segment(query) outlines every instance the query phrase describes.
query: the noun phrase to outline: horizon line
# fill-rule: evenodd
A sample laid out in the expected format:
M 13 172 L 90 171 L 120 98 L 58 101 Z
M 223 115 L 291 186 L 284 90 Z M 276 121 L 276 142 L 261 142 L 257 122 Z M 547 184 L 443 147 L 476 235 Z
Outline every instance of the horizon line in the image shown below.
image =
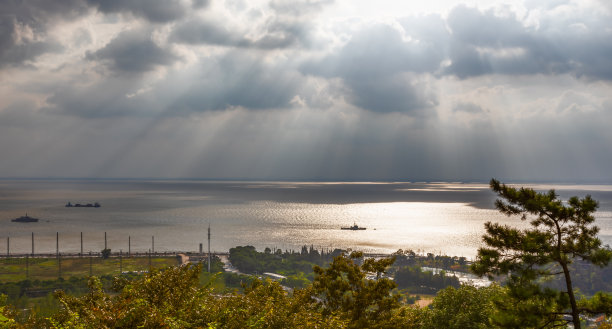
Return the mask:
M 428 178 L 424 179 L 390 178 L 373 179 L 365 178 L 361 179 L 349 178 L 290 178 L 286 177 L 274 178 L 240 177 L 224 177 L 220 178 L 204 177 L 62 177 L 52 176 L 48 177 L 40 176 L 30 177 L 19 176 L 15 177 L 0 177 L 0 181 L 63 181 L 159 181 L 183 181 L 238 182 L 242 181 L 247 182 L 310 182 L 315 183 L 319 182 L 332 183 L 405 183 L 424 184 L 447 183 L 470 184 L 488 184 L 490 180 L 474 179 L 438 179 Z M 534 180 L 503 178 L 494 178 L 508 184 L 554 184 L 567 185 L 571 184 L 590 185 L 612 185 L 612 181 L 582 180 L 554 180 L 550 179 L 540 180 Z

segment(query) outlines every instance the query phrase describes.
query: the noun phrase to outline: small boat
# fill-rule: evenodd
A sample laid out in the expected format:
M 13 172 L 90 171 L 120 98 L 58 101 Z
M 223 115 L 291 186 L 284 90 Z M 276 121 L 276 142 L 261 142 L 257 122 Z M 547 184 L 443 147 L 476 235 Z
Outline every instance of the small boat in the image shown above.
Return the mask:
M 359 227 L 355 222 L 354 225 L 349 227 L 341 227 L 341 230 L 366 230 L 366 228 L 364 227 Z
M 23 216 L 10 220 L 13 222 L 38 222 L 39 220 L 39 219 L 31 217 L 28 216 L 26 212 L 25 216 Z

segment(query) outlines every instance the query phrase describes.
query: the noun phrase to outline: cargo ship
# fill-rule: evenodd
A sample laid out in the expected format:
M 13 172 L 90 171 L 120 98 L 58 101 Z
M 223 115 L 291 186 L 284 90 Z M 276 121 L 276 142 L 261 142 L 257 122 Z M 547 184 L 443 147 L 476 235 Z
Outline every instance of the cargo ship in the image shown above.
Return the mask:
M 102 206 L 97 202 L 92 204 L 93 203 L 81 204 L 79 203 L 73 204 L 70 202 L 69 202 L 64 206 L 67 207 L 91 207 L 98 208 Z
M 341 227 L 341 230 L 366 230 L 366 228 L 364 227 L 359 227 L 355 222 L 354 225 L 349 227 Z

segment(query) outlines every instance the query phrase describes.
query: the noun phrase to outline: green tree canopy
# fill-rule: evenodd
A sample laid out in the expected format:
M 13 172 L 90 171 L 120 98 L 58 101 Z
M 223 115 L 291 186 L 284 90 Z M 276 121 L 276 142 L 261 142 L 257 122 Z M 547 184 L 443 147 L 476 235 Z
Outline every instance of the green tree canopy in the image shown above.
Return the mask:
M 584 198 L 572 197 L 566 202 L 559 199 L 554 189 L 544 193 L 537 192 L 530 188 L 517 188 L 505 185 L 492 178 L 489 186 L 500 197 L 495 203 L 497 210 L 509 216 L 519 216 L 524 221 L 529 221 L 530 227 L 522 229 L 490 222 L 485 223 L 486 234 L 482 237 L 487 247 L 479 248 L 477 260 L 471 268 L 475 273 L 481 275 L 508 275 L 508 300 L 496 304 L 501 312 L 493 319 L 502 326 L 513 327 L 550 327 L 563 325 L 567 321 L 562 317 L 565 313 L 571 317 L 574 328 L 580 328 L 579 313 L 593 311 L 586 307 L 579 307 L 573 287 L 571 274 L 568 266 L 574 259 L 579 258 L 599 266 L 606 266 L 612 257 L 611 249 L 602 246 L 601 240 L 597 237 L 598 227 L 593 225 L 595 219 L 593 215 L 599 204 L 588 195 Z M 544 286 L 541 281 L 561 274 L 565 282 L 565 291 L 558 291 Z
M 215 295 L 209 287 L 199 287 L 199 276 L 201 265 L 168 268 L 162 271 L 154 271 L 143 278 L 130 282 L 119 280 L 114 287 L 120 293 L 111 295 L 103 292 L 99 281 L 95 277 L 90 280 L 90 292 L 82 297 L 70 296 L 60 291 L 55 294 L 63 306 L 61 311 L 49 319 L 49 323 L 27 326 L 37 328 L 207 328 L 347 328 L 347 321 L 334 314 L 323 316 L 318 305 L 312 299 L 308 290 L 299 290 L 290 295 L 276 282 L 254 279 L 245 289 L 244 293 L 232 293 L 224 295 Z
M 493 301 L 499 298 L 503 295 L 503 288 L 495 284 L 488 287 L 476 287 L 469 285 L 463 285 L 458 288 L 452 287 L 448 287 L 440 291 L 434 299 L 428 311 L 423 324 L 423 328 L 428 329 L 435 329 L 439 328 L 452 329 L 490 329 L 496 327 L 489 322 L 491 317 L 494 312 L 494 305 Z
M 323 315 L 337 314 L 349 321 L 349 328 L 416 328 L 420 320 L 421 315 L 418 309 L 402 306 L 399 300 L 401 296 L 391 293 L 397 285 L 390 279 L 383 276 L 391 264 L 395 261 L 395 257 L 378 259 L 368 258 L 364 259 L 362 252 L 352 252 L 347 255 L 343 254 L 335 257 L 328 268 L 314 267 L 315 277 L 312 286 L 313 296 L 319 301 Z

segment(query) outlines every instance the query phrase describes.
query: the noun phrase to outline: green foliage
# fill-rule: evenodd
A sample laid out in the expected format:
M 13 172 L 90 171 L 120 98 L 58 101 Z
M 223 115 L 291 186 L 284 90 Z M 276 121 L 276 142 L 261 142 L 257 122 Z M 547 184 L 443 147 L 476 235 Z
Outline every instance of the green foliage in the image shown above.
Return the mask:
M 498 305 L 501 312 L 495 319 L 499 324 L 508 327 L 518 326 L 525 327 L 551 327 L 563 325 L 564 321 L 560 315 L 567 314 L 572 316 L 574 328 L 580 328 L 579 309 L 577 305 L 569 268 L 570 264 L 577 258 L 599 266 L 606 266 L 612 257 L 609 248 L 604 248 L 597 237 L 598 227 L 592 225 L 595 219 L 593 215 L 599 204 L 588 195 L 584 198 L 572 197 L 565 203 L 559 199 L 555 191 L 551 190 L 547 193 L 540 193 L 528 188 L 512 188 L 493 179 L 490 184 L 492 189 L 502 198 L 496 201 L 497 210 L 509 216 L 519 215 L 523 221 L 529 220 L 531 228 L 521 229 L 489 222 L 485 224 L 486 234 L 482 237 L 487 246 L 479 249 L 477 261 L 473 264 L 472 269 L 476 274 L 490 276 L 512 274 L 507 283 L 509 301 Z M 543 286 L 540 281 L 561 274 L 565 281 L 565 291 L 559 291 Z
M 406 266 L 430 267 L 469 273 L 469 268 L 467 265 L 467 259 L 464 257 L 441 255 L 436 255 L 429 253 L 425 256 L 418 255 L 412 250 L 404 250 L 400 249 L 393 254 L 396 258 L 396 265 L 401 267 Z
M 599 291 L 605 291 L 612 292 L 612 266 L 609 264 L 603 268 L 586 261 L 579 259 L 575 259 L 573 263 L 568 265 L 569 270 L 571 274 L 573 286 L 577 289 L 579 289 L 582 294 L 590 296 L 594 295 Z M 564 278 L 557 276 L 546 282 L 546 286 L 559 290 L 565 289 L 566 284 Z
M 101 251 L 101 257 L 104 259 L 108 259 L 110 257 L 111 253 L 111 249 L 107 248 Z
M 279 273 L 286 276 L 297 275 L 300 273 L 305 273 L 307 277 L 312 278 L 312 269 L 315 264 L 320 266 L 329 262 L 332 258 L 331 254 L 324 254 L 320 253 L 312 247 L 303 246 L 300 253 L 291 251 L 282 252 L 278 249 L 273 253 L 269 248 L 263 252 L 259 252 L 252 246 L 239 246 L 230 249 L 229 259 L 232 264 L 243 273 L 254 274 L 260 274 L 266 272 Z
M 52 297 L 55 290 L 62 290 L 74 296 L 79 296 L 83 295 L 89 291 L 87 284 L 87 278 L 83 277 L 71 277 L 67 280 L 63 279 L 45 280 L 26 280 L 18 282 L 10 282 L 0 283 L 0 293 L 6 294 L 8 303 L 16 309 L 24 310 L 28 310 L 28 313 L 40 316 L 48 316 L 54 314 L 59 310 L 60 306 L 59 302 Z M 109 275 L 99 277 L 107 291 L 112 285 L 113 277 Z M 131 275 L 123 275 L 123 277 L 129 278 L 134 277 Z
M 423 272 L 421 268 L 417 266 L 406 266 L 404 267 L 400 267 L 394 274 L 394 280 L 399 288 L 404 289 L 408 288 L 413 293 L 426 293 L 430 294 L 435 293 L 441 289 L 449 286 L 457 288 L 460 287 L 460 283 L 457 277 L 446 276 L 444 270 L 437 274 L 434 274 L 430 271 Z
M 209 288 L 198 286 L 199 274 L 201 270 L 199 266 L 189 267 L 185 266 L 155 272 L 138 281 L 118 283 L 119 295 L 111 296 L 104 293 L 98 280 L 93 277 L 90 281 L 90 293 L 80 298 L 73 297 L 60 292 L 57 296 L 65 308 L 50 320 L 48 326 L 55 328 L 134 328 L 138 327 L 157 328 L 346 328 L 346 321 L 334 315 L 323 316 L 307 290 L 294 292 L 290 297 L 277 282 L 255 280 L 246 287 L 243 294 L 234 293 L 221 296 L 214 295 Z
M 612 315 L 612 296 L 610 293 L 602 292 L 598 292 L 591 298 L 584 298 L 579 301 L 580 308 L 589 313 L 594 314 L 604 313 L 608 316 Z
M 489 320 L 495 309 L 493 302 L 494 299 L 503 296 L 502 288 L 496 285 L 479 288 L 467 285 L 463 285 L 458 288 L 450 287 L 441 290 L 433 301 L 424 321 L 423 328 L 428 329 L 444 328 L 451 329 L 477 329 L 494 328 L 493 324 Z
M 244 294 L 234 294 L 219 300 L 217 306 L 221 309 L 216 314 L 212 322 L 207 325 L 216 328 L 293 328 L 347 328 L 347 321 L 334 314 L 324 316 L 312 299 L 310 290 L 296 290 L 293 295 L 289 295 L 278 283 L 270 280 L 263 281 L 256 279 L 246 287 Z
M 28 316 L 22 316 L 0 302 L 0 328 L 256 328 L 424 328 L 494 328 L 505 327 L 520 328 L 543 327 L 566 323 L 558 320 L 551 312 L 568 308 L 569 303 L 567 295 L 541 285 L 534 273 L 527 271 L 520 275 L 511 275 L 506 287 L 493 286 L 485 288 L 477 288 L 470 286 L 449 287 L 440 291 L 429 308 L 407 307 L 396 292 L 394 282 L 387 277 L 387 272 L 396 258 L 365 259 L 360 251 L 348 254 L 340 252 L 325 269 L 315 265 L 312 285 L 303 273 L 288 276 L 287 281 L 299 281 L 303 288 L 288 292 L 277 282 L 229 273 L 210 274 L 202 271 L 202 265 L 175 267 L 153 271 L 143 276 L 128 277 L 123 275 L 111 282 L 109 277 L 88 279 L 86 292 L 81 289 L 85 279 L 54 280 L 48 285 L 66 289 L 54 292 L 60 307 L 44 317 L 33 307 Z M 600 293 L 591 298 L 579 300 L 579 306 L 583 312 L 611 314 L 612 296 Z M 16 297 L 43 286 L 43 282 L 27 281 L 6 286 Z M 311 257 L 313 250 L 305 249 L 295 257 Z M 234 286 L 242 284 L 242 290 L 227 289 L 230 280 Z M 259 253 L 273 257 L 285 256 L 272 251 Z M 405 267 L 407 272 L 418 276 L 416 267 Z M 434 279 L 442 281 L 453 279 L 440 276 Z M 435 261 L 436 257 L 432 255 L 426 259 Z M 47 295 L 39 298 L 50 299 Z
M 226 286 L 227 287 L 231 289 L 232 287 L 235 290 L 239 288 L 243 289 L 245 285 L 250 285 L 251 283 L 255 278 L 254 276 L 238 274 L 236 273 L 223 273 L 223 279 Z
M 114 275 L 118 274 L 120 270 L 125 271 L 141 271 L 149 269 L 149 259 L 146 257 L 128 257 L 124 255 L 120 261 L 119 257 L 113 257 L 106 259 L 99 257 L 69 257 L 61 259 L 61 269 L 62 277 L 66 278 L 73 277 L 84 277 L 89 276 L 91 267 L 92 274 L 97 276 L 106 275 Z M 43 281 L 54 280 L 58 279 L 58 262 L 56 257 L 33 257 L 25 258 L 11 257 L 7 258 L 0 258 L 0 282 L 4 283 L 9 282 L 17 282 L 27 280 L 35 281 L 39 280 Z M 177 264 L 177 257 L 169 256 L 158 256 L 151 258 L 151 266 L 158 268 L 163 268 Z
M 317 266 L 314 267 L 315 277 L 313 284 L 313 292 L 319 298 L 324 309 L 324 314 L 332 314 L 339 311 L 351 321 L 351 327 L 360 328 L 371 328 L 384 325 L 384 320 L 391 318 L 391 312 L 399 307 L 399 295 L 390 295 L 391 290 L 397 286 L 391 279 L 381 277 L 390 265 L 394 262 L 394 258 L 388 258 L 377 260 L 371 259 L 364 259 L 362 266 L 355 262 L 363 257 L 362 252 L 352 252 L 348 257 L 342 256 L 335 257 L 329 267 L 325 269 Z M 369 280 L 365 277 L 368 272 L 376 275 L 377 280 Z
M 15 326 L 15 322 L 6 305 L 7 296 L 5 295 L 0 294 L 0 329 L 7 329 L 12 327 Z
M 295 275 L 291 275 L 287 276 L 287 278 L 282 280 L 281 283 L 289 287 L 296 288 L 304 288 L 310 285 L 311 281 L 307 279 L 303 272 L 302 272 Z
M 223 265 L 224 265 L 220 258 L 216 255 L 212 255 L 211 258 L 211 273 L 213 273 L 224 272 Z M 202 264 L 203 270 L 207 271 L 208 269 L 208 259 L 204 259 L 203 261 L 202 259 Z
M 83 297 L 77 298 L 58 291 L 56 295 L 64 307 L 62 311 L 52 319 L 58 327 L 74 328 L 81 326 L 88 328 L 134 328 L 138 327 L 175 328 L 180 328 L 194 320 L 194 310 L 199 310 L 203 295 L 201 290 L 197 289 L 199 279 L 200 267 L 191 268 L 186 266 L 167 269 L 163 271 L 154 271 L 142 279 L 131 282 L 122 281 L 117 283 L 116 287 L 120 292 L 117 296 L 111 296 L 103 292 L 100 281 L 94 277 L 89 280 L 90 292 Z
M 362 256 L 359 252 L 349 256 L 338 256 L 327 269 L 316 268 L 317 275 L 314 285 L 288 293 L 278 282 L 255 279 L 245 285 L 243 293 L 234 292 L 221 295 L 216 294 L 207 286 L 203 287 L 199 285 L 201 266 L 187 266 L 171 268 L 161 271 L 154 271 L 142 278 L 134 280 L 117 280 L 114 284 L 115 294 L 105 293 L 99 278 L 92 277 L 89 281 L 89 292 L 79 298 L 60 291 L 55 293 L 62 306 L 61 311 L 44 321 L 31 320 L 24 327 L 41 328 L 278 328 L 417 328 L 424 315 L 423 310 L 402 306 L 398 301 L 398 296 L 389 294 L 394 287 L 392 280 L 381 277 L 394 259 L 368 259 L 358 263 Z M 367 279 L 365 275 L 374 275 L 377 279 Z M 341 293 L 336 290 L 337 284 L 341 287 Z M 338 281 L 337 275 L 345 279 Z
M 561 317 L 570 308 L 569 299 L 567 294 L 554 289 L 543 286 L 531 272 L 526 272 L 523 276 L 515 275 L 511 275 L 507 282 L 505 294 L 502 298 L 494 300 L 497 311 L 492 317 L 493 322 L 504 328 L 541 328 L 566 327 L 568 321 Z

